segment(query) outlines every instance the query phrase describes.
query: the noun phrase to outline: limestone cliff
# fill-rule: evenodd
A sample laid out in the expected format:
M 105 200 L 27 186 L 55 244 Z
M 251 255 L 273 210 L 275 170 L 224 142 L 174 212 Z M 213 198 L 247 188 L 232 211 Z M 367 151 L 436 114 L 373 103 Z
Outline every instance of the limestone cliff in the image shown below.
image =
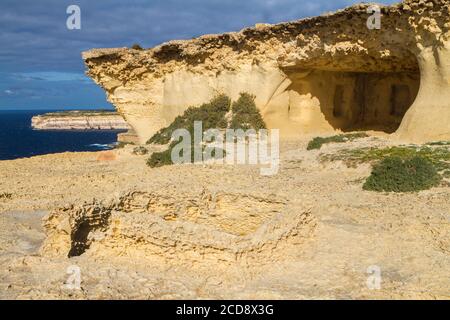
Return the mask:
M 33 129 L 44 130 L 126 130 L 130 128 L 121 115 L 113 112 L 98 112 L 76 111 L 72 111 L 68 112 L 56 112 L 33 116 L 31 125 Z
M 367 22 L 372 13 L 367 11 L 371 4 L 356 5 L 332 14 L 273 25 L 259 25 L 236 32 L 217 35 L 207 35 L 191 40 L 169 42 L 148 50 L 137 50 L 124 48 L 108 49 L 96 49 L 82 53 L 89 75 L 106 90 L 108 98 L 133 128 L 143 143 L 159 129 L 168 124 L 188 107 L 205 102 L 218 93 L 226 93 L 235 100 L 240 92 L 250 92 L 256 96 L 256 102 L 269 128 L 280 128 L 283 136 L 294 136 L 299 134 L 373 129 L 393 133 L 395 138 L 416 142 L 450 139 L 450 17 L 450 0 L 406 0 L 399 4 L 381 7 L 381 29 L 368 29 Z

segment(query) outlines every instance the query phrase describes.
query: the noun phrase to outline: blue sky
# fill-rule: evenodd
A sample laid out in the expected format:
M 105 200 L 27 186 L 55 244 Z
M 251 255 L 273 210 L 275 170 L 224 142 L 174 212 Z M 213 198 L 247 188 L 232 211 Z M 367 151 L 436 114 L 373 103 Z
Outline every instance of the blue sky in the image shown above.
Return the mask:
M 130 46 L 136 42 L 145 47 L 151 47 L 171 39 L 188 39 L 204 34 L 219 33 L 238 30 L 261 22 L 274 23 L 293 20 L 315 15 L 345 7 L 361 1 L 351 0 L 157 0 L 85 0 L 81 1 L 69 0 L 0 0 L 0 109 L 55 109 L 78 108 L 104 108 L 111 107 L 107 102 L 103 91 L 84 75 L 84 67 L 81 57 L 81 52 L 92 48 Z M 67 7 L 74 4 L 81 8 L 81 30 L 68 30 L 66 26 Z M 386 4 L 397 2 L 391 0 L 377 1 Z

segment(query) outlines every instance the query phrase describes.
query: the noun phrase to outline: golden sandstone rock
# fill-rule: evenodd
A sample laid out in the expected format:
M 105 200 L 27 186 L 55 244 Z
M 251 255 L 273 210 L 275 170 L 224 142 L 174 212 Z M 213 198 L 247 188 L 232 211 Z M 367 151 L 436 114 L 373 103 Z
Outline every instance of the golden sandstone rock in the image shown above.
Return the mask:
M 217 35 L 206 35 L 193 40 L 171 41 L 147 50 L 137 50 L 124 48 L 108 49 L 94 49 L 83 53 L 89 76 L 106 90 L 108 98 L 136 132 L 143 143 L 160 128 L 169 124 L 188 107 L 206 102 L 219 93 L 224 93 L 236 100 L 240 92 L 250 92 L 256 96 L 256 102 L 269 128 L 280 128 L 282 137 L 291 137 L 307 133 L 316 133 L 369 129 L 391 133 L 394 139 L 410 142 L 450 139 L 450 67 L 449 14 L 450 0 L 406 0 L 399 4 L 381 7 L 381 29 L 367 28 L 367 21 L 372 14 L 368 9 L 371 4 L 360 4 L 326 15 L 273 25 L 261 25 L 236 32 Z

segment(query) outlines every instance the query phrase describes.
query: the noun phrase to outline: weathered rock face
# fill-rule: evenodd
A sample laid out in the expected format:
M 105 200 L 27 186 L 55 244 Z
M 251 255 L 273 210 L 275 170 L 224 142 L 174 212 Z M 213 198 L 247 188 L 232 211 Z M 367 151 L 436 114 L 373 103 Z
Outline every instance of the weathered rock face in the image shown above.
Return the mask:
M 114 113 L 109 114 L 105 113 L 97 113 L 75 112 L 69 112 L 53 113 L 35 116 L 32 119 L 31 125 L 33 129 L 42 130 L 126 130 L 130 128 L 121 115 Z
M 329 15 L 274 25 L 258 25 L 238 32 L 204 36 L 193 40 L 168 42 L 149 50 L 117 49 L 96 49 L 82 53 L 90 76 L 106 90 L 109 101 L 115 105 L 143 142 L 190 106 L 206 102 L 218 93 L 224 93 L 236 99 L 241 91 L 255 94 L 257 104 L 269 128 L 280 128 L 282 136 L 293 136 L 305 133 L 319 133 L 337 130 L 371 129 L 392 132 L 397 139 L 415 142 L 450 139 L 450 0 L 406 0 L 400 4 L 381 8 L 381 30 L 367 28 L 367 20 L 372 14 L 367 12 L 368 4 L 354 6 Z
M 78 206 L 69 206 L 52 211 L 43 221 L 48 236 L 41 250 L 44 254 L 52 256 L 78 256 L 85 253 L 95 256 L 119 255 L 125 251 L 131 255 L 170 260 L 174 264 L 189 261 L 193 264 L 219 260 L 221 264 L 256 258 L 259 264 L 282 257 L 287 253 L 280 248 L 298 250 L 295 246 L 301 244 L 313 234 L 316 222 L 311 213 L 294 202 L 269 195 L 253 196 L 248 194 L 212 193 L 205 190 L 199 195 L 186 195 L 133 191 L 123 194 L 118 200 L 105 203 L 95 202 Z

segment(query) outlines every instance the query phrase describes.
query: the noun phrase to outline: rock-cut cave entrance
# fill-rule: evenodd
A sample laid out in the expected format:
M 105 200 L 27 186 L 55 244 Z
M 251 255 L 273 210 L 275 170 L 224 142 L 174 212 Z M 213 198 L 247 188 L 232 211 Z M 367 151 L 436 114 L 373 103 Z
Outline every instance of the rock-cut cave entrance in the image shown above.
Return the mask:
M 389 133 L 396 132 L 407 110 L 413 103 L 417 95 L 420 84 L 420 76 L 419 67 L 410 68 L 393 72 L 367 72 L 347 70 L 343 71 L 312 69 L 307 70 L 295 68 L 285 70 L 291 82 L 288 88 L 289 94 L 289 118 L 305 121 L 305 110 L 310 109 L 308 117 L 314 121 L 319 122 L 317 115 L 311 115 L 320 105 L 320 110 L 327 123 L 332 127 L 344 131 L 368 130 L 383 131 Z M 324 127 L 321 123 L 309 123 L 308 126 L 315 127 Z

